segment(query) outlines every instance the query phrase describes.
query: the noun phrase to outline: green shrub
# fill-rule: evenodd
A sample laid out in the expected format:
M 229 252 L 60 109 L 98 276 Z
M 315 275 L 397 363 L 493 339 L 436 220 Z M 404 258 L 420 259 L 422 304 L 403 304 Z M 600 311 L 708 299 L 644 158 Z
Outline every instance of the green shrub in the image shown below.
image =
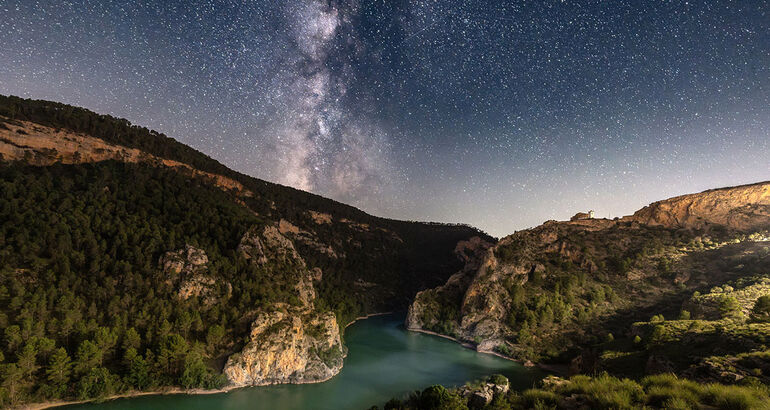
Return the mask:
M 671 407 L 666 403 L 674 402 L 679 404 L 680 408 L 693 408 L 697 407 L 699 401 L 699 397 L 697 393 L 690 390 L 681 388 L 678 386 L 672 386 L 654 385 L 647 389 L 646 403 L 653 406 L 667 408 Z M 683 402 L 687 406 L 680 406 Z
M 767 391 L 762 392 L 762 390 L 755 388 L 738 386 L 715 384 L 709 384 L 704 387 L 702 397 L 705 404 L 713 405 L 720 409 L 727 410 L 737 410 L 766 409 L 770 408 L 770 404 L 768 401 Z
M 489 381 L 489 382 L 498 385 L 507 385 L 509 384 L 509 380 L 504 376 L 499 374 L 497 374 L 490 376 Z
M 529 389 L 524 392 L 522 396 L 523 401 L 525 406 L 530 407 L 535 407 L 537 403 L 541 406 L 545 405 L 550 406 L 556 406 L 560 400 L 560 396 L 554 392 L 538 389 Z
M 719 310 L 723 318 L 732 316 L 740 312 L 741 307 L 739 302 L 736 297 L 732 296 L 725 295 L 720 298 L 719 303 Z
M 419 408 L 427 410 L 431 409 L 442 410 L 467 410 L 467 406 L 464 402 L 462 398 L 452 391 L 448 390 L 444 387 L 439 385 L 435 385 L 427 388 L 421 393 L 419 401 Z
M 685 399 L 680 397 L 671 397 L 664 402 L 661 407 L 668 410 L 689 410 L 697 408 L 697 404 L 694 405 Z
M 758 298 L 754 304 L 752 310 L 752 317 L 754 320 L 766 322 L 766 321 L 770 321 L 770 295 L 763 295 Z

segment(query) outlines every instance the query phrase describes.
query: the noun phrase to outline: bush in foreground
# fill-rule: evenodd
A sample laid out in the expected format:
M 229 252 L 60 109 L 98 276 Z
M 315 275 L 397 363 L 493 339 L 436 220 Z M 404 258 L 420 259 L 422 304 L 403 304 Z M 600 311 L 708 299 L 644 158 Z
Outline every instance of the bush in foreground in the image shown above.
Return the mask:
M 416 392 L 404 400 L 392 399 L 384 406 L 387 410 L 483 409 L 487 410 L 530 409 L 569 409 L 580 408 L 603 409 L 637 409 L 642 408 L 665 409 L 681 409 L 710 408 L 730 410 L 770 409 L 770 387 L 763 385 L 727 385 L 714 383 L 702 384 L 670 374 L 665 374 L 645 377 L 639 381 L 618 378 L 605 374 L 594 377 L 579 375 L 566 380 L 551 376 L 543 381 L 542 387 L 518 392 L 497 393 L 487 404 L 472 400 L 472 391 L 460 389 L 446 389 L 441 386 L 432 386 L 421 392 Z

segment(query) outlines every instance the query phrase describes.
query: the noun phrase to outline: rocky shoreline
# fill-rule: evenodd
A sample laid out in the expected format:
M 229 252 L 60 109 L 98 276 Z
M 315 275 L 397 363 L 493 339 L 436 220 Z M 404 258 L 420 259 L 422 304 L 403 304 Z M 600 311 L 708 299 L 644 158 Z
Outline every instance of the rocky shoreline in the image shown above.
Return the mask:
M 364 320 L 372 317 L 381 316 L 392 314 L 395 312 L 390 311 L 392 312 L 386 312 L 374 313 L 363 316 L 360 316 L 354 319 L 344 326 L 344 328 L 346 328 L 357 322 L 361 320 Z

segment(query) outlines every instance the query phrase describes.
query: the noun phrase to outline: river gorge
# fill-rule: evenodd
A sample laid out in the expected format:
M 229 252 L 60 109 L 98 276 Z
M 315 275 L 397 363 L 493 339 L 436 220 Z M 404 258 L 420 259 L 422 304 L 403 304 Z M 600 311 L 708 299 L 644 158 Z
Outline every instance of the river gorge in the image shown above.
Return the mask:
M 385 315 L 358 321 L 345 331 L 345 343 L 349 350 L 342 371 L 332 379 L 323 383 L 242 388 L 219 394 L 190 395 L 182 394 L 145 396 L 70 406 L 66 409 L 84 409 L 134 410 L 154 408 L 181 409 L 366 409 L 374 405 L 381 406 L 392 397 L 405 397 L 411 392 L 434 384 L 459 385 L 494 374 L 502 374 L 509 378 L 513 389 L 525 389 L 530 387 L 545 374 L 536 368 L 527 368 L 518 363 L 491 355 L 476 352 L 444 338 L 404 330 L 402 315 Z

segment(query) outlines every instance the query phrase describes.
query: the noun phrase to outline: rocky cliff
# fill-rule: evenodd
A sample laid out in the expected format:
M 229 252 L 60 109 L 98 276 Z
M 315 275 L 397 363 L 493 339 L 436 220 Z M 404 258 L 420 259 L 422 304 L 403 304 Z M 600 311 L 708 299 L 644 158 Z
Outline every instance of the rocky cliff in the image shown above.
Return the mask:
M 424 290 L 417 293 L 413 302 L 409 307 L 406 319 L 406 327 L 411 330 L 430 329 L 436 329 L 457 319 L 454 309 L 444 310 L 448 306 L 455 306 L 461 301 L 465 291 L 468 287 L 480 265 L 494 244 L 479 237 L 473 237 L 466 241 L 459 241 L 454 252 L 457 258 L 463 262 L 463 269 L 451 276 L 444 285 L 431 289 Z M 452 329 L 439 329 L 451 334 Z
M 649 225 L 657 225 L 673 228 L 702 228 L 711 225 L 718 225 L 741 230 L 750 230 L 770 226 L 770 183 L 764 182 L 748 185 L 710 190 L 696 194 L 684 195 L 656 202 L 639 210 L 630 217 L 625 218 Z
M 296 250 L 292 241 L 281 234 L 279 227 L 270 225 L 263 227 L 254 226 L 246 232 L 237 249 L 252 263 L 258 264 L 277 263 L 284 269 L 295 269 L 297 273 L 294 277 L 294 288 L 298 303 L 294 306 L 282 303 L 258 310 L 252 323 L 247 343 L 240 352 L 229 356 L 223 372 L 231 385 L 239 387 L 291 383 L 309 383 L 327 380 L 339 372 L 343 364 L 344 348 L 341 342 L 339 326 L 333 313 L 316 311 L 314 304 L 316 294 L 312 281 L 317 277 L 315 272 L 308 270 L 306 263 Z
M 224 373 L 230 383 L 235 386 L 255 386 L 272 384 L 321 382 L 328 379 L 340 372 L 343 362 L 344 351 L 340 338 L 339 327 L 333 314 L 328 312 L 320 313 L 308 310 L 280 307 L 276 310 L 260 313 L 254 321 L 249 337 L 250 341 L 241 352 L 230 356 L 224 369 Z
M 173 287 L 180 299 L 186 300 L 192 297 L 202 298 L 204 306 L 209 306 L 216 303 L 216 292 L 217 280 L 207 273 L 209 259 L 204 250 L 187 245 L 183 249 L 168 252 L 162 255 L 159 260 L 159 264 L 166 278 L 166 284 Z M 232 291 L 232 287 L 229 283 L 222 281 L 222 286 L 227 289 L 228 293 Z
M 747 234 L 770 229 L 770 183 L 764 183 L 706 191 L 654 203 L 630 216 L 618 219 L 578 219 L 563 222 L 549 221 L 538 227 L 518 232 L 502 239 L 493 247 L 477 248 L 475 266 L 453 276 L 442 286 L 418 293 L 410 308 L 405 326 L 413 330 L 424 329 L 448 335 L 476 346 L 478 350 L 493 351 L 523 359 L 560 356 L 570 349 L 593 340 L 596 328 L 607 328 L 601 323 L 622 312 L 647 312 L 642 306 L 650 306 L 682 289 L 694 288 L 715 279 L 716 274 L 701 266 L 694 266 L 692 255 L 735 242 L 754 240 Z

